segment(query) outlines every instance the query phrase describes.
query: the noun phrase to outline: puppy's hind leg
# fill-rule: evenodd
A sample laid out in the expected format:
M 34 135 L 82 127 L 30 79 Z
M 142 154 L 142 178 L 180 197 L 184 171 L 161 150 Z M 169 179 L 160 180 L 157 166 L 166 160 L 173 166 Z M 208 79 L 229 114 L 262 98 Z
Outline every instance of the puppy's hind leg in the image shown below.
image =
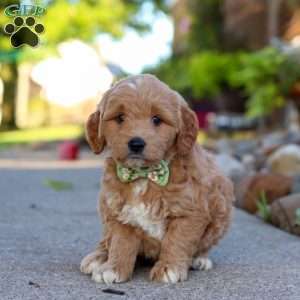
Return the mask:
M 207 255 L 200 255 L 195 257 L 194 257 L 192 261 L 191 268 L 194 270 L 198 270 L 207 271 L 213 268 L 213 262 L 209 259 Z
M 96 250 L 85 256 L 81 262 L 80 269 L 81 272 L 85 274 L 91 274 L 103 264 L 107 261 L 108 257 L 108 253 L 107 242 L 106 240 L 103 240 L 96 249 Z
M 204 218 L 200 219 L 198 215 L 187 218 L 177 218 L 170 221 L 167 231 L 161 243 L 161 249 L 159 259 L 155 264 L 150 273 L 150 279 L 154 281 L 169 283 L 174 283 L 186 280 L 188 275 L 188 270 L 191 264 L 192 259 L 197 250 L 197 246 L 199 239 L 199 235 L 201 236 L 206 228 L 207 220 Z
M 216 218 L 212 223 L 208 225 L 201 239 L 197 253 L 193 258 L 191 265 L 191 268 L 195 270 L 202 270 L 206 271 L 212 269 L 214 263 L 208 257 L 209 250 L 219 242 L 219 241 L 224 235 L 228 229 L 230 223 L 230 219 L 227 215 L 223 216 L 221 215 Z

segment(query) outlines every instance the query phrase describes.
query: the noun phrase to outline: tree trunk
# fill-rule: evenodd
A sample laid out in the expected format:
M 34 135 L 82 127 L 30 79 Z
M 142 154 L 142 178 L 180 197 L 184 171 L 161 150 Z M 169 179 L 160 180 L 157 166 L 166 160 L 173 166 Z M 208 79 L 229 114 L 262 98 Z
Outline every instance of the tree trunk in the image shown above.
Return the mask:
M 18 67 L 18 79 L 16 83 L 15 107 L 15 116 L 16 124 L 18 128 L 23 128 L 27 126 L 28 126 L 28 105 L 30 90 L 30 82 L 31 64 L 27 63 L 21 63 Z
M 280 14 L 280 9 L 282 2 L 282 0 L 268 0 L 268 36 L 269 44 L 272 40 L 272 39 L 279 36 Z
M 0 77 L 0 125 L 1 127 L 2 119 L 2 112 L 3 114 L 2 109 L 3 98 L 4 86 L 3 82 Z
M 2 108 L 2 122 L 1 127 L 10 128 L 16 128 L 15 115 L 15 106 L 16 88 L 17 76 L 18 78 L 17 71 L 17 64 L 15 63 L 11 63 L 9 64 L 5 64 L 2 68 L 5 75 L 3 79 L 4 83 L 4 88 Z

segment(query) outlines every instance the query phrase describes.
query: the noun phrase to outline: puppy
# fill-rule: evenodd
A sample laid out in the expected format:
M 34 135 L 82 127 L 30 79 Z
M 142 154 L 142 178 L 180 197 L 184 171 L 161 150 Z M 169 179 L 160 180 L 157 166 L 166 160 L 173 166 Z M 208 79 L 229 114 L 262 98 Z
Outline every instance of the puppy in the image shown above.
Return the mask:
M 105 93 L 96 111 L 89 118 L 86 125 L 87 140 L 94 153 L 99 154 L 105 149 L 107 153 L 102 184 L 99 206 L 101 218 L 104 225 L 103 239 L 95 250 L 84 258 L 81 263 L 81 271 L 86 274 L 91 274 L 94 281 L 108 284 L 128 281 L 132 276 L 137 256 L 142 256 L 152 259 L 155 263 L 150 273 L 150 279 L 158 282 L 175 283 L 187 279 L 189 268 L 207 270 L 212 269 L 212 263 L 208 256 L 208 252 L 220 239 L 229 227 L 234 196 L 231 182 L 221 174 L 210 155 L 196 143 L 198 127 L 196 116 L 181 96 L 152 75 L 138 75 L 121 80 Z

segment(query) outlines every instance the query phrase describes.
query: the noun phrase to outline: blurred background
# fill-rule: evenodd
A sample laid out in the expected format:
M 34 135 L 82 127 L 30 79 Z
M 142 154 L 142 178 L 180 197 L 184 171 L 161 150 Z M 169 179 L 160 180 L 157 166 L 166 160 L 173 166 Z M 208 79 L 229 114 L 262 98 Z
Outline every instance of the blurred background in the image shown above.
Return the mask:
M 104 91 L 110 87 L 113 82 L 126 75 L 150 72 L 155 74 L 183 95 L 198 114 L 200 128 L 209 129 L 210 125 L 230 129 L 252 129 L 259 125 L 280 127 L 286 123 L 286 108 L 298 110 L 300 89 L 300 50 L 300 0 L 258 0 L 252 1 L 236 0 L 180 0 L 133 1 L 119 0 L 38 1 L 28 0 L 19 1 L 3 0 L 1 4 L 0 71 L 0 113 L 1 131 L 17 129 L 41 128 L 66 125 L 81 125 L 92 110 Z M 35 48 L 25 45 L 15 48 L 10 44 L 10 36 L 2 30 L 6 24 L 13 23 L 14 18 L 5 16 L 4 11 L 10 4 L 39 5 L 46 9 L 46 14 L 36 17 L 36 23 L 44 24 L 45 32 L 40 35 L 40 44 Z
M 239 206 L 253 213 L 259 212 L 266 221 L 270 219 L 269 204 L 283 196 L 300 192 L 300 140 L 299 121 L 300 97 L 300 1 L 296 0 L 123 0 L 71 0 L 19 1 L 1 0 L 0 8 L 0 164 L 20 164 L 20 161 L 83 160 L 93 159 L 84 141 L 83 124 L 105 91 L 117 80 L 127 75 L 145 72 L 154 74 L 182 94 L 197 114 L 200 128 L 198 142 L 216 153 L 218 164 L 235 183 Z M 46 14 L 35 18 L 37 23 L 44 24 L 45 32 L 39 35 L 40 43 L 35 49 L 25 45 L 13 49 L 9 37 L 3 29 L 6 24 L 13 23 L 14 18 L 4 15 L 5 8 L 12 4 L 39 5 L 46 9 Z M 300 197 L 296 200 L 290 200 L 288 207 L 296 226 L 300 221 Z M 299 232 L 293 226 L 287 230 Z

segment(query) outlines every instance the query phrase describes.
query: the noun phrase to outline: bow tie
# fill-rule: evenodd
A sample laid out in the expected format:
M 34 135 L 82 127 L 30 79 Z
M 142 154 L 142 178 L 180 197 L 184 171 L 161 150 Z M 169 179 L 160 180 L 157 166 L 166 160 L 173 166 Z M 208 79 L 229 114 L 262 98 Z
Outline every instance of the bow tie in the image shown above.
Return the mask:
M 162 160 L 161 162 L 156 165 L 149 167 L 144 167 L 128 168 L 123 166 L 119 164 L 117 164 L 117 175 L 121 182 L 128 183 L 126 182 L 131 182 L 139 178 L 147 178 L 160 186 L 164 186 L 167 185 L 169 177 L 169 169 L 168 164 L 166 161 Z

